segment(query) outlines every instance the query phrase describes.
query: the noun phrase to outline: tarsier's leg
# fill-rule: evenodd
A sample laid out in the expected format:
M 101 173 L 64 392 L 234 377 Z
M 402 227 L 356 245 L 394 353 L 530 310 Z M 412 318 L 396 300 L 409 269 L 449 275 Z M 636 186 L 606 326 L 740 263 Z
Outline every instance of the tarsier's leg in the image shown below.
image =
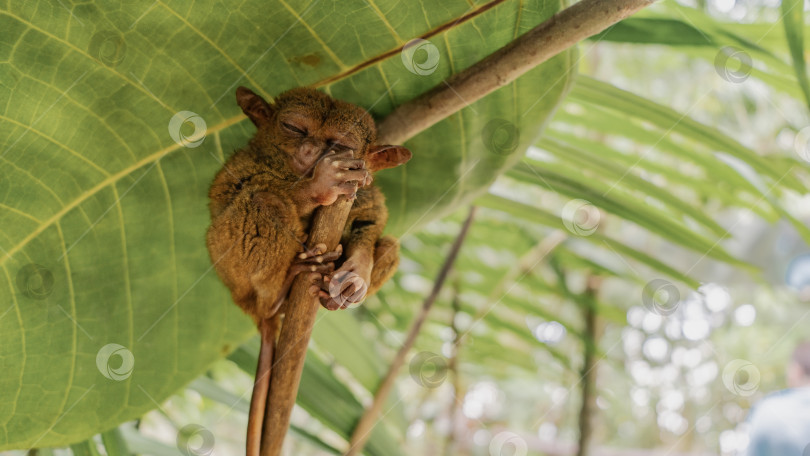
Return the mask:
M 319 295 L 321 303 L 326 309 L 331 310 L 346 308 L 350 305 L 361 301 L 377 292 L 382 285 L 393 276 L 399 263 L 399 243 L 394 237 L 386 236 L 381 238 L 370 248 L 364 246 L 360 248 L 354 248 L 350 257 L 341 267 L 338 271 L 330 275 L 324 276 L 323 288 Z
M 399 244 L 396 238 L 390 236 L 386 236 L 379 239 L 375 245 L 374 254 L 374 262 L 369 285 L 368 286 L 367 296 L 370 296 L 377 292 L 381 286 L 393 276 L 399 264 Z

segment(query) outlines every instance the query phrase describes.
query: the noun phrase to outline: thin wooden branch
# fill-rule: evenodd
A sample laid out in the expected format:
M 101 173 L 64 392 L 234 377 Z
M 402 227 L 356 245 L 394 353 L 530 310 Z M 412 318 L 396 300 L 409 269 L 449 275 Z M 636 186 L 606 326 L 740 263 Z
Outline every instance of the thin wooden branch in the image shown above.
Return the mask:
M 585 335 L 580 383 L 581 389 L 581 403 L 578 422 L 580 432 L 577 456 L 589 456 L 592 452 L 595 419 L 598 411 L 596 400 L 596 383 L 598 363 L 597 354 L 597 346 L 601 336 L 601 327 L 598 321 L 599 317 L 596 308 L 596 298 L 601 287 L 602 277 L 595 275 L 590 275 L 587 279 L 586 288 L 584 294 L 587 305 L 583 312 L 583 316 L 585 324 Z
M 278 456 L 281 452 L 285 435 L 289 427 L 291 414 L 296 398 L 307 349 L 319 304 L 319 300 L 308 293 L 309 283 L 304 275 L 298 275 L 293 284 L 284 310 L 284 316 L 272 370 L 263 434 L 261 456 Z M 320 243 L 326 244 L 328 251 L 333 251 L 337 247 L 351 208 L 352 202 L 342 198 L 332 205 L 318 209 L 315 214 L 312 227 L 308 239 L 308 246 L 311 248 Z
M 448 406 L 447 416 L 450 423 L 449 428 L 444 444 L 444 449 L 442 453 L 446 456 L 461 455 L 462 453 L 457 446 L 460 411 L 465 396 L 462 385 L 461 376 L 458 365 L 459 354 L 461 345 L 458 343 L 460 338 L 461 332 L 458 327 L 457 322 L 457 316 L 461 313 L 460 294 L 460 281 L 457 276 L 454 286 L 454 295 L 452 301 L 452 312 L 449 325 L 453 333 L 452 350 L 448 360 L 448 375 L 451 376 L 452 392 L 451 400 Z
M 349 448 L 345 456 L 356 456 L 361 452 L 375 425 L 382 408 L 392 389 L 400 369 L 405 362 L 405 358 L 413 346 L 431 308 L 443 286 L 464 241 L 474 218 L 476 209 L 473 205 L 438 274 L 431 292 L 425 300 L 409 331 L 407 338 L 396 354 L 386 374 L 376 392 L 372 403 L 366 410 L 355 427 L 349 443 Z
M 378 125 L 378 144 L 400 144 L 471 103 L 514 80 L 521 75 L 578 42 L 603 30 L 653 2 L 653 0 L 584 0 L 564 10 L 482 61 L 457 74 L 427 93 L 398 107 Z M 307 348 L 319 303 L 307 295 L 307 284 L 302 277 L 294 282 L 285 310 L 285 316 L 275 356 L 262 441 L 262 456 L 279 456 L 297 394 Z M 345 201 L 339 201 L 331 206 L 317 209 L 309 239 L 309 246 L 322 242 L 333 250 L 339 241 L 351 205 Z
M 552 17 L 481 61 L 461 72 L 456 74 L 423 95 L 399 106 L 380 124 L 379 129 L 386 133 L 386 143 L 399 144 L 497 89 L 512 82 L 528 71 L 579 42 L 604 30 L 610 26 L 651 4 L 654 0 L 582 0 Z

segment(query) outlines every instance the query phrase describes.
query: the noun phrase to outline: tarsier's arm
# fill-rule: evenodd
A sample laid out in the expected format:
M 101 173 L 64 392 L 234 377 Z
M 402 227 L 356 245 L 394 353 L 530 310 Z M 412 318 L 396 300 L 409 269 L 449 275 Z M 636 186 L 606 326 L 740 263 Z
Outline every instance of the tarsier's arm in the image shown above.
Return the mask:
M 351 304 L 360 302 L 377 291 L 393 274 L 399 262 L 399 245 L 395 238 L 382 235 L 388 219 L 388 213 L 382 192 L 375 186 L 371 185 L 360 189 L 348 217 L 341 242 L 345 245 L 345 259 L 337 271 L 325 277 L 324 292 L 320 294 L 321 304 L 331 310 L 347 307 Z M 409 160 L 412 154 L 402 146 L 374 146 L 365 159 L 370 170 L 375 171 L 396 166 Z

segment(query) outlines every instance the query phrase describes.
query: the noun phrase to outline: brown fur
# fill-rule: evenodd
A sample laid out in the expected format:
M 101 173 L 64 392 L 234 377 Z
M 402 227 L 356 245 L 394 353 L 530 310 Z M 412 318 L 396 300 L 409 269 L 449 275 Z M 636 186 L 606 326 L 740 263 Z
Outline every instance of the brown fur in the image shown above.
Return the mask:
M 398 243 L 393 237 L 381 237 L 388 215 L 382 193 L 371 184 L 370 171 L 395 166 L 409 160 L 411 153 L 400 146 L 373 146 L 377 132 L 372 117 L 361 108 L 307 88 L 294 89 L 281 94 L 272 106 L 248 89 L 241 87 L 236 92 L 238 104 L 257 127 L 257 132 L 247 146 L 234 154 L 217 174 L 209 190 L 212 223 L 207 234 L 207 246 L 218 274 L 231 291 L 234 302 L 253 318 L 260 330 L 262 338 L 247 431 L 247 456 L 258 456 L 268 395 L 276 335 L 280 321 L 278 310 L 297 274 L 308 270 L 313 298 L 329 309 L 345 307 L 344 292 L 356 299 L 375 292 L 394 272 L 398 263 Z M 305 243 L 314 210 L 319 206 L 331 204 L 343 196 L 355 198 L 341 241 L 344 251 L 324 252 L 325 246 L 307 250 Z M 355 282 L 343 289 L 350 272 L 361 278 L 362 288 Z M 327 283 L 340 292 L 338 302 L 329 293 Z M 340 269 L 334 271 L 335 261 Z
M 217 174 L 209 190 L 212 223 L 207 233 L 207 245 L 218 274 L 231 291 L 234 302 L 257 322 L 272 316 L 280 299 L 286 295 L 291 276 L 300 271 L 290 269 L 303 249 L 313 211 L 321 205 L 330 204 L 342 195 L 356 196 L 342 239 L 343 257 L 338 260 L 339 270 L 355 272 L 367 282 L 369 292 L 373 293 L 392 275 L 398 263 L 398 244 L 394 238 L 381 237 L 388 216 L 382 193 L 372 184 L 358 190 L 358 186 L 371 183 L 367 171 L 357 159 L 365 160 L 371 171 L 400 164 L 410 158 L 410 152 L 401 147 L 373 147 L 376 131 L 373 119 L 365 110 L 309 88 L 298 88 L 282 93 L 272 106 L 249 90 L 240 87 L 237 93 L 238 104 L 259 129 L 248 145 L 234 154 Z M 341 163 L 356 164 L 348 169 L 328 166 L 328 159 L 317 161 L 330 146 L 332 141 L 337 141 L 336 152 L 343 157 Z M 303 136 L 285 127 L 285 123 L 306 131 Z M 353 174 L 356 180 L 349 180 L 340 174 Z M 320 301 L 329 308 L 322 292 Z

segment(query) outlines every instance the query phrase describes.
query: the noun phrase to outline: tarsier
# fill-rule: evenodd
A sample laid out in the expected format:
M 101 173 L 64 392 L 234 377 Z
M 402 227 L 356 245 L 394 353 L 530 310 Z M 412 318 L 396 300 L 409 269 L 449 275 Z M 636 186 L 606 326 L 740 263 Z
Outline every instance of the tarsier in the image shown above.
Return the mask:
M 238 104 L 258 129 L 248 145 L 232 155 L 217 174 L 209 190 L 212 223 L 207 234 L 207 246 L 218 274 L 230 291 L 234 302 L 253 318 L 262 333 L 262 345 L 251 407 L 248 434 L 248 456 L 257 455 L 269 379 L 260 379 L 260 372 L 268 378 L 280 319 L 279 310 L 287 295 L 294 278 L 299 274 L 307 274 L 310 294 L 329 310 L 344 308 L 374 293 L 393 275 L 399 260 L 398 243 L 395 238 L 382 235 L 388 216 L 382 192 L 372 184 L 372 172 L 400 165 L 410 159 L 411 153 L 402 146 L 375 145 L 376 127 L 370 115 L 361 108 L 309 88 L 296 88 L 280 94 L 271 105 L 247 88 L 239 87 L 236 94 Z M 305 243 L 314 211 L 319 207 L 331 204 L 339 198 L 355 199 L 336 251 L 327 252 L 323 243 L 308 249 Z

